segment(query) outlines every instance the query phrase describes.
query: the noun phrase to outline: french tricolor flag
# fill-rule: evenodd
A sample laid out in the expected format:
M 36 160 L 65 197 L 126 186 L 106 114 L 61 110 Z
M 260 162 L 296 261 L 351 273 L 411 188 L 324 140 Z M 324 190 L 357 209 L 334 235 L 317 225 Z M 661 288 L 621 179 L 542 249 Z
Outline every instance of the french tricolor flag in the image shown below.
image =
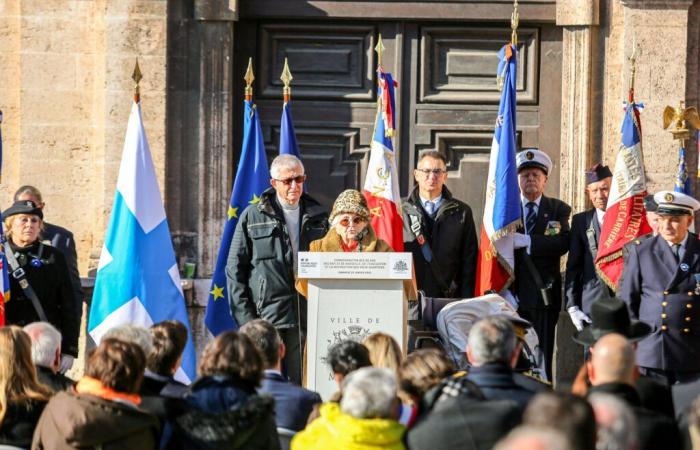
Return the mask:
M 514 45 L 508 43 L 499 53 L 498 81 L 503 87 L 491 150 L 484 212 L 477 267 L 476 291 L 477 295 L 483 295 L 488 291 L 501 292 L 511 284 L 514 278 L 513 272 L 514 264 L 514 247 L 513 234 L 521 223 L 521 206 L 517 175 L 516 154 L 516 72 L 517 68 L 516 49 Z
M 394 133 L 395 102 L 394 97 L 394 90 L 397 84 L 393 79 L 390 73 L 385 72 L 380 68 L 378 72 L 379 80 L 379 92 L 378 109 L 375 123 L 375 127 L 370 149 L 370 157 L 363 192 L 368 204 L 370 212 L 370 222 L 378 238 L 383 240 L 390 244 L 394 251 L 400 252 L 404 250 L 403 239 L 403 222 L 401 208 L 401 200 L 395 154 L 392 141 Z
M 652 231 L 648 223 L 644 206 L 644 198 L 647 194 L 641 137 L 640 104 L 635 103 L 633 86 L 631 86 L 621 129 L 622 142 L 616 158 L 612 184 L 599 240 L 598 251 L 595 263 L 598 275 L 611 289 L 615 290 L 624 267 L 623 248 L 626 244 Z

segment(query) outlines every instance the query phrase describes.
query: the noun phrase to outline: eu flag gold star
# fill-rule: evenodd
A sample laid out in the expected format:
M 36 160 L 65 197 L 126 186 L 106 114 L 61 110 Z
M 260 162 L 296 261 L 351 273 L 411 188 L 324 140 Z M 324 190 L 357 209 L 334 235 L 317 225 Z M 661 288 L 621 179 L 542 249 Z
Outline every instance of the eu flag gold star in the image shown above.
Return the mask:
M 237 210 L 240 208 L 236 207 L 229 206 L 228 211 L 228 219 L 230 220 L 233 218 L 238 218 Z
M 248 203 L 252 205 L 257 204 L 261 201 L 261 198 L 259 197 L 255 194 L 253 194 L 252 200 Z
M 213 295 L 213 298 L 215 302 L 218 298 L 222 298 L 224 297 L 223 293 L 224 289 L 224 287 L 217 287 L 215 283 L 213 290 L 209 292 L 211 293 L 209 294 Z

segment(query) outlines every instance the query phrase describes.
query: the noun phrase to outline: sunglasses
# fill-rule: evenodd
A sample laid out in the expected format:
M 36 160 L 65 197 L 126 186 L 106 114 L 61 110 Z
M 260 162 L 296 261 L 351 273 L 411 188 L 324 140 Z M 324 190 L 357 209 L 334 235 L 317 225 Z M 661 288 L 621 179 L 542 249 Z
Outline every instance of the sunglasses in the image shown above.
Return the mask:
M 339 222 L 342 226 L 346 227 L 350 225 L 351 219 L 347 218 L 342 218 Z M 365 221 L 363 218 L 359 217 L 354 217 L 351 222 L 355 225 L 357 225 L 364 222 Z
M 298 185 L 303 183 L 306 179 L 306 175 L 302 175 L 298 176 L 285 179 L 275 179 L 275 181 L 282 183 L 286 186 L 287 186 L 291 185 L 293 181 L 294 182 Z

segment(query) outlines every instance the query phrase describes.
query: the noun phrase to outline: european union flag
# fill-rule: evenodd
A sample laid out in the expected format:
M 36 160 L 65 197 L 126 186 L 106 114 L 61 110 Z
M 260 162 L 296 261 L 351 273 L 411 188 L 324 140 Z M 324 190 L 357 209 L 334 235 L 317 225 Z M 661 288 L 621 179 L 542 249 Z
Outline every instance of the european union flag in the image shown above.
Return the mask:
M 301 157 L 297 143 L 296 137 L 293 124 L 290 105 L 291 101 L 284 102 L 280 128 L 280 135 L 279 154 L 292 154 L 301 160 Z
M 231 243 L 239 216 L 247 206 L 258 203 L 260 194 L 270 186 L 270 178 L 260 123 L 256 108 L 252 101 L 246 100 L 244 114 L 244 132 L 242 150 L 232 192 L 227 214 L 227 218 L 222 237 L 209 295 L 205 318 L 205 324 L 210 332 L 215 336 L 225 331 L 239 328 L 231 314 L 226 287 L 226 279 L 225 268 Z
M 678 170 L 675 182 L 674 183 L 674 191 L 683 193 L 691 196 L 690 187 L 690 180 L 688 176 L 686 165 L 686 161 L 685 148 L 681 147 L 679 151 L 679 157 Z
M 186 307 L 171 237 L 150 151 L 142 121 L 139 103 L 134 102 L 129 118 L 113 207 L 98 266 L 88 326 L 88 331 L 96 342 L 112 327 L 125 324 L 134 324 L 146 327 L 165 320 L 179 320 L 190 330 Z M 189 331 L 181 365 L 175 375 L 178 380 L 189 383 L 196 378 L 195 351 Z

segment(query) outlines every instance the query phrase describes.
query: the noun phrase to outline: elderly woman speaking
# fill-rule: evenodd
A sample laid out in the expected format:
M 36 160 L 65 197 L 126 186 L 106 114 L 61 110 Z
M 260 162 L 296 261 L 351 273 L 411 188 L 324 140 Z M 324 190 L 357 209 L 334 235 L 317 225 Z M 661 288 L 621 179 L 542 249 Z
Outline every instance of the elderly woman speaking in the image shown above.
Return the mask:
M 40 236 L 43 225 L 43 212 L 32 200 L 16 201 L 12 206 L 3 212 L 7 238 L 6 252 L 10 261 L 13 255 L 18 266 L 14 267 L 11 260 L 8 271 L 13 274 L 10 278 L 10 296 L 5 305 L 5 323 L 22 326 L 38 321 L 48 321 L 62 333 L 62 355 L 61 368 L 63 372 L 72 365 L 73 357 L 77 356 L 80 316 L 72 296 L 71 283 L 66 261 L 62 253 L 48 244 L 41 242 Z
M 362 194 L 356 190 L 349 189 L 342 192 L 337 198 L 334 204 L 329 219 L 331 227 L 326 236 L 310 243 L 310 252 L 389 252 L 393 251 L 388 243 L 378 238 L 369 222 L 369 211 L 366 200 Z

